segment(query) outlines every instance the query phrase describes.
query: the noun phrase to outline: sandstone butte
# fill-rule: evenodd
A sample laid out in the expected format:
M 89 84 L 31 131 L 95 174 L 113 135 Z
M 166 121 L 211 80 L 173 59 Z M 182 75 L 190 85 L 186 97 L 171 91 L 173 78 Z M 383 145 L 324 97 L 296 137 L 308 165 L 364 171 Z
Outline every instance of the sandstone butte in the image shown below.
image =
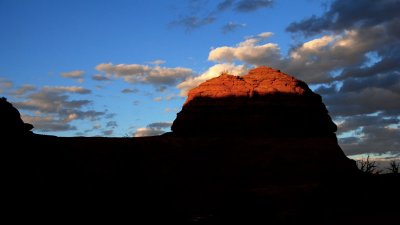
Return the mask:
M 31 213 L 41 219 L 53 214 L 60 218 L 70 218 L 72 214 L 70 205 L 81 210 L 91 220 L 115 210 L 118 216 L 110 216 L 114 220 L 121 217 L 137 224 L 192 224 L 200 216 L 209 221 L 203 224 L 284 224 L 288 221 L 300 221 L 294 224 L 322 224 L 328 211 L 328 220 L 347 211 L 354 213 L 354 202 L 360 202 L 347 197 L 361 196 L 358 191 L 349 194 L 349 182 L 360 176 L 355 162 L 347 158 L 339 146 L 335 135 L 336 127 L 319 95 L 312 92 L 305 83 L 281 72 L 267 67 L 259 67 L 240 77 L 225 74 L 205 82 L 189 92 L 188 98 L 173 124 L 173 132 L 166 135 L 136 138 L 69 137 L 58 137 L 31 133 L 32 126 L 23 122 L 18 111 L 4 99 L 0 99 L 2 151 L 11 153 L 7 160 L 10 164 L 6 173 L 10 178 L 10 192 L 4 192 L 12 198 L 6 204 L 8 209 L 17 209 L 15 218 Z M 378 191 L 372 190 L 380 196 L 392 186 L 386 186 Z M 353 190 L 365 189 L 366 185 L 360 187 L 354 182 Z M 369 210 L 370 199 L 366 199 L 364 206 Z M 86 210 L 95 208 L 93 217 Z M 374 205 L 387 205 L 384 200 Z M 332 224 L 344 224 L 333 220 Z M 392 194 L 388 197 L 379 199 L 392 199 Z M 78 219 L 81 214 L 74 214 Z
M 260 135 L 281 136 L 324 136 L 331 135 L 336 131 L 337 127 L 332 121 L 325 106 L 322 102 L 321 96 L 312 92 L 306 83 L 270 67 L 263 66 L 251 70 L 245 76 L 236 76 L 224 74 L 203 83 L 189 92 L 188 97 L 172 126 L 173 133 L 180 135 L 206 135 L 210 134 L 225 135 Z

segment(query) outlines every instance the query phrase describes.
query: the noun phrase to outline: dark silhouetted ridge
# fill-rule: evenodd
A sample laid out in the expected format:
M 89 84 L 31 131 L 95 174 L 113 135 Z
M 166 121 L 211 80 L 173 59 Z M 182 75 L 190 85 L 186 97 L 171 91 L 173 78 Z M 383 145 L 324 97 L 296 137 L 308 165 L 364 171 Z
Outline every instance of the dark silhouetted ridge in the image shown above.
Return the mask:
M 172 132 L 167 135 L 136 138 L 66 137 L 31 135 L 32 126 L 23 122 L 18 111 L 4 99 L 0 99 L 0 108 L 2 153 L 12 153 L 3 157 L 8 163 L 5 170 L 7 178 L 3 183 L 6 187 L 3 213 L 13 221 L 46 222 L 84 221 L 108 223 L 159 224 L 201 224 L 205 225 L 246 224 L 307 224 L 311 225 L 328 224 L 396 224 L 398 220 L 398 208 L 400 183 L 397 174 L 390 176 L 362 176 L 353 160 L 348 159 L 339 146 L 335 135 L 336 127 L 329 116 L 320 96 L 312 92 L 305 83 L 281 72 L 267 67 L 252 69 L 247 75 L 240 77 L 224 74 L 208 81 L 190 91 L 188 98 L 173 124 Z
M 0 132 L 0 136 L 5 137 L 20 137 L 33 134 L 30 130 L 33 128 L 33 125 L 26 123 L 22 122 L 21 116 L 19 112 L 12 104 L 8 102 L 6 98 L 2 97 L 0 99 L 0 125 L 1 123 Z

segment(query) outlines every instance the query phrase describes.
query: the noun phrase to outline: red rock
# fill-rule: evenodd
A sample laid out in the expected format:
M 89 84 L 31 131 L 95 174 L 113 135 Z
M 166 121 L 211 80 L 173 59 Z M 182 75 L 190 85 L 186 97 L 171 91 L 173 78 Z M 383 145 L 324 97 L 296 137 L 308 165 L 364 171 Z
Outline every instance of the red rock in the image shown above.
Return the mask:
M 312 92 L 304 82 L 277 70 L 263 66 L 252 70 L 246 75 L 241 77 L 225 74 L 207 81 L 190 91 L 187 99 L 172 126 L 172 130 L 175 134 L 188 135 L 247 135 L 294 136 L 322 136 L 331 135 L 338 129 L 329 116 L 320 96 Z

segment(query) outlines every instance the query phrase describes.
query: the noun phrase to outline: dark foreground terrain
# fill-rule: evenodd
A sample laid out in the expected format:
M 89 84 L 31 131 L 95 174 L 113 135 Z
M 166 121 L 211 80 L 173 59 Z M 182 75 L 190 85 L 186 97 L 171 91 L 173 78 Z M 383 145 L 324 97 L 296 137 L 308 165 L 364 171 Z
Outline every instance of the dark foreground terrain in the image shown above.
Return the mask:
M 317 162 L 312 157 L 313 150 L 318 150 L 320 143 L 327 143 L 324 139 L 287 138 L 269 139 L 253 137 L 231 139 L 227 137 L 201 138 L 181 138 L 170 135 L 142 138 L 65 138 L 35 135 L 19 141 L 9 141 L 13 145 L 6 148 L 13 152 L 10 160 L 11 164 L 6 173 L 12 180 L 5 185 L 11 186 L 11 190 L 5 194 L 6 215 L 12 215 L 13 220 L 44 221 L 56 223 L 66 221 L 75 222 L 79 221 L 84 222 L 107 221 L 115 223 L 124 221 L 135 224 L 399 224 L 400 178 L 398 174 L 371 176 L 357 173 L 336 175 L 338 174 L 304 173 L 315 168 L 321 170 L 333 166 L 328 164 L 333 160 Z M 279 161 L 269 162 L 270 154 L 281 157 Z M 299 154 L 281 154 L 288 149 Z M 325 154 L 329 157 L 329 147 Z
M 337 128 L 331 119 L 321 97 L 308 88 L 307 84 L 277 70 L 267 67 L 251 69 L 247 75 L 240 77 L 225 74 L 207 81 L 190 91 L 187 99 L 171 128 L 172 132 L 161 136 L 140 138 L 94 138 L 77 137 L 65 138 L 37 135 L 29 131 L 34 127 L 21 121 L 19 112 L 4 98 L 0 98 L 0 135 L 6 177 L 3 203 L 8 220 L 19 224 L 23 220 L 33 223 L 47 222 L 57 224 L 62 222 L 79 223 L 179 224 L 286 224 L 363 224 L 374 224 L 378 225 L 399 224 L 400 180 L 399 174 L 373 175 L 364 174 L 357 169 L 355 161 L 347 158 L 339 146 L 335 134 Z

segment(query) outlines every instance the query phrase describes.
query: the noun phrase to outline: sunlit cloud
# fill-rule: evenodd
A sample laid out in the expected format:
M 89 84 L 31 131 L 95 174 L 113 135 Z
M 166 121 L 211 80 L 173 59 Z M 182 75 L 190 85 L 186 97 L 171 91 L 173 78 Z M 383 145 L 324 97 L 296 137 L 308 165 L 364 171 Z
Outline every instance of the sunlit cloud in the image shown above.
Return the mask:
M 171 85 L 175 84 L 181 80 L 185 79 L 187 77 L 192 75 L 192 70 L 188 68 L 178 67 L 173 68 L 161 67 L 157 65 L 153 66 L 137 64 L 122 64 L 114 65 L 111 63 L 103 63 L 96 66 L 96 70 L 103 72 L 107 75 L 112 75 L 117 78 L 123 78 L 126 82 L 133 83 L 142 83 L 156 85 Z
M 223 64 L 217 64 L 211 67 L 206 71 L 198 76 L 194 77 L 190 77 L 188 78 L 184 81 L 177 85 L 177 88 L 180 89 L 180 96 L 186 96 L 189 91 L 189 90 L 210 79 L 216 77 L 220 75 L 224 72 L 234 75 L 244 75 L 248 70 L 247 66 L 241 65 L 237 65 L 230 63 L 225 63 Z
M 132 135 L 135 137 L 154 136 L 160 135 L 167 132 L 166 129 L 170 129 L 170 128 L 172 124 L 171 122 L 155 122 L 157 123 L 152 123 L 146 126 L 147 127 L 138 128 L 134 134 Z

